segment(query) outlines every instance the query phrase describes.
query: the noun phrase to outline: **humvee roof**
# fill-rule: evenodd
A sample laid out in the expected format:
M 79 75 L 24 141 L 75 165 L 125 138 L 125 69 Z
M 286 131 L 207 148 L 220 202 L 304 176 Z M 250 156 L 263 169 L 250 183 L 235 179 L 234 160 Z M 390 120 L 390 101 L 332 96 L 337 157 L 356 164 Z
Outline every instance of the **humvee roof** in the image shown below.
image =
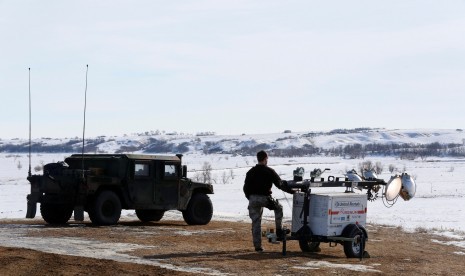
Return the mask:
M 79 154 L 74 154 L 67 158 L 70 158 L 102 158 L 125 158 L 129 159 L 146 160 L 156 160 L 175 161 L 180 161 L 180 154 L 179 156 L 157 155 L 135 154 L 83 154 L 85 155 Z

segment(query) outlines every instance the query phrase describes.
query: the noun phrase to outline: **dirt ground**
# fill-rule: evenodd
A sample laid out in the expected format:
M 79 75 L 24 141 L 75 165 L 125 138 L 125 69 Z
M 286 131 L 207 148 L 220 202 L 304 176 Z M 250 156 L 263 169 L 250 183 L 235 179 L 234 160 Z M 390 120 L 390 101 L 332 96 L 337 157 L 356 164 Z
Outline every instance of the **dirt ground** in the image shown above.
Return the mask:
M 16 237 L 18 245 L 7 247 L 0 247 L 0 275 L 7 275 L 194 275 L 198 274 L 215 275 L 306 275 L 314 272 L 320 275 L 352 275 L 359 272 L 368 275 L 380 274 L 393 275 L 463 275 L 465 271 L 465 255 L 456 253 L 465 251 L 461 248 L 431 241 L 435 240 L 448 241 L 445 237 L 432 236 L 427 233 L 406 233 L 397 228 L 374 225 L 368 225 L 369 238 L 366 249 L 372 257 L 361 260 L 346 258 L 341 245 L 330 247 L 328 243 L 321 244 L 321 253 L 302 253 L 297 241 L 288 241 L 286 257 L 282 255 L 282 244 L 272 244 L 264 241 L 265 253 L 257 253 L 252 249 L 250 223 L 214 221 L 205 226 L 188 226 L 182 221 L 162 221 L 155 223 L 144 223 L 128 221 L 109 227 L 95 227 L 88 223 L 71 224 L 67 226 L 49 226 L 38 220 L 0 220 L 0 234 L 23 231 Z M 16 247 L 29 241 L 42 241 L 46 249 L 48 241 L 64 239 L 63 254 L 45 253 L 40 251 Z M 118 249 L 106 255 L 99 255 L 97 251 L 106 249 L 95 249 L 93 253 L 80 253 L 76 246 L 80 244 L 86 247 L 86 242 L 118 245 Z M 121 249 L 130 245 L 141 245 L 126 252 L 130 261 L 120 260 L 112 260 L 102 256 L 122 256 Z M 67 243 L 67 238 L 72 238 L 73 245 Z

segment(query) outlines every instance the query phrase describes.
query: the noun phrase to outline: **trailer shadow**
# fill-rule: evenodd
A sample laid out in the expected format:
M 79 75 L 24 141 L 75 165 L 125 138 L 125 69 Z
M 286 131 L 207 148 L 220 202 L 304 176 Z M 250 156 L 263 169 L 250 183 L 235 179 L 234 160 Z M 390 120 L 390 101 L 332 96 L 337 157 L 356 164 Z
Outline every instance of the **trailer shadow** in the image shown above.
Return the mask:
M 333 259 L 347 259 L 339 256 L 317 253 L 309 253 L 289 251 L 284 255 L 280 252 L 273 251 L 260 253 L 243 250 L 234 250 L 232 251 L 215 251 L 194 253 L 190 252 L 182 253 L 175 253 L 151 255 L 142 256 L 145 259 L 192 259 L 192 262 L 199 262 L 199 260 L 208 262 L 210 260 L 216 262 L 226 261 L 235 259 L 247 261 L 254 260 L 265 260 L 288 259 L 299 257 L 300 258 L 309 258 L 315 260 L 326 259 L 324 260 Z

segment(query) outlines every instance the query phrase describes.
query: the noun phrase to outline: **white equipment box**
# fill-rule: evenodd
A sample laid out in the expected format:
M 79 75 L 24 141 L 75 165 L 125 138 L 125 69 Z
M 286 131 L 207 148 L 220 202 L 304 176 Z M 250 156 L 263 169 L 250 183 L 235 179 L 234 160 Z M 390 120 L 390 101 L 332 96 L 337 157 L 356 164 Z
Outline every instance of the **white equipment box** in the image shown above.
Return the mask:
M 339 236 L 348 224 L 357 224 L 365 226 L 366 222 L 367 202 L 367 194 L 343 193 L 332 194 L 310 194 L 310 198 L 308 224 L 313 234 L 319 236 Z M 303 209 L 305 193 L 294 193 L 293 198 L 292 225 L 292 233 L 296 232 L 303 226 L 304 218 Z

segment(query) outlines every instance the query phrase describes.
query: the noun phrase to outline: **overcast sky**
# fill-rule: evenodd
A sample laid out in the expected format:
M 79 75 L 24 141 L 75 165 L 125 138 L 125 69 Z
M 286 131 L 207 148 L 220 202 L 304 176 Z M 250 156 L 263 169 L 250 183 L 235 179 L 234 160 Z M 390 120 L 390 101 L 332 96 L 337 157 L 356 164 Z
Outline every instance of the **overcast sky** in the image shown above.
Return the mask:
M 372 1 L 284 1 L 266 0 L 222 1 L 218 0 L 190 1 L 0 1 L 0 138 L 28 137 L 28 68 L 31 68 L 32 118 L 32 137 L 82 137 L 86 65 L 89 64 L 87 96 L 86 136 L 111 135 L 157 130 L 191 133 L 213 131 L 219 134 L 265 133 L 363 127 L 408 128 L 465 128 L 465 1 Z

